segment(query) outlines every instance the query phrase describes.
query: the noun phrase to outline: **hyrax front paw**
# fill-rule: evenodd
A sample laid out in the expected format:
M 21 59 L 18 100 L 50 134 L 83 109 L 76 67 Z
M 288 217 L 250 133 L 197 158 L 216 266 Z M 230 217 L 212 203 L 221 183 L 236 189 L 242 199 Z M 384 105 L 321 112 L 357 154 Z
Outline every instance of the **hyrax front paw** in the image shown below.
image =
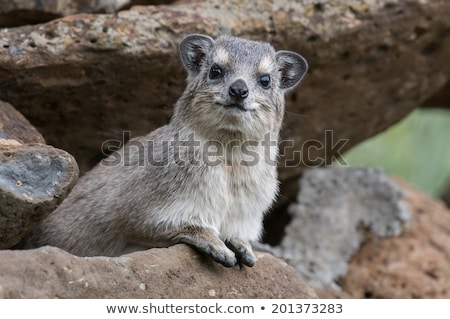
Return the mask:
M 237 238 L 233 238 L 233 239 L 228 240 L 225 242 L 228 247 L 235 253 L 239 261 L 240 262 L 250 267 L 254 266 L 256 259 L 256 257 L 253 252 L 250 244 L 246 241 Z
M 195 226 L 188 226 L 177 232 L 174 238 L 175 241 L 185 243 L 193 247 L 202 253 L 210 257 L 215 261 L 227 267 L 231 267 L 237 264 L 237 259 L 234 252 L 229 249 L 213 230 Z
M 205 243 L 195 247 L 196 249 L 212 258 L 215 261 L 227 267 L 231 267 L 237 264 L 237 259 L 235 254 L 231 251 L 220 241 L 221 245 L 217 242 L 213 243 Z

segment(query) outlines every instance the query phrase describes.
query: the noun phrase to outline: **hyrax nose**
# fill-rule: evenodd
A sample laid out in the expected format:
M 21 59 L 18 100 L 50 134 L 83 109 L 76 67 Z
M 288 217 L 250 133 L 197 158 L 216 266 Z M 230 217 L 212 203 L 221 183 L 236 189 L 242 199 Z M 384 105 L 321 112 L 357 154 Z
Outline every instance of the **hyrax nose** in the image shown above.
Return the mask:
M 249 93 L 248 88 L 246 84 L 242 79 L 238 79 L 232 84 L 231 85 L 229 89 L 229 95 L 234 98 L 237 99 L 243 99 L 247 98 Z

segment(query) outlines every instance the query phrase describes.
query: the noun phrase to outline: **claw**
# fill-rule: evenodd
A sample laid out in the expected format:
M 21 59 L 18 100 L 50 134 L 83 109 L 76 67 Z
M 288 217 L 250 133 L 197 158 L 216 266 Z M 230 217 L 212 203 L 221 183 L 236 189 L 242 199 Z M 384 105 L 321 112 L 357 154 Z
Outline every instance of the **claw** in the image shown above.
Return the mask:
M 175 235 L 173 238 L 174 242 L 182 242 L 187 244 L 194 248 L 205 255 L 209 256 L 210 258 L 226 267 L 231 267 L 237 264 L 237 259 L 234 252 L 228 248 L 213 230 L 205 228 L 193 226 L 187 226 L 181 230 L 174 231 Z
M 232 267 L 237 264 L 237 259 L 230 251 L 230 255 L 223 252 L 220 252 L 220 250 L 210 244 L 209 244 L 203 247 L 196 246 L 195 248 L 202 253 L 210 257 L 210 258 L 226 267 Z
M 255 265 L 256 258 L 251 249 L 251 247 L 249 243 L 238 239 L 230 239 L 232 240 L 227 240 L 225 243 L 236 255 L 240 262 L 247 266 L 251 267 Z

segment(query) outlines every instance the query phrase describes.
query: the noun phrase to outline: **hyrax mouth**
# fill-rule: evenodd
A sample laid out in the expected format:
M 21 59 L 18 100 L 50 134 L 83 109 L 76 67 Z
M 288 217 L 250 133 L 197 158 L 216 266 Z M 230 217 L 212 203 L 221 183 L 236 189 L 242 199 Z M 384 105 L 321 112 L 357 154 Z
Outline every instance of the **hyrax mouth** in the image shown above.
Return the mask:
M 244 112 L 250 111 L 242 104 L 236 103 L 232 103 L 230 104 L 224 105 L 224 108 L 228 109 L 226 110 Z

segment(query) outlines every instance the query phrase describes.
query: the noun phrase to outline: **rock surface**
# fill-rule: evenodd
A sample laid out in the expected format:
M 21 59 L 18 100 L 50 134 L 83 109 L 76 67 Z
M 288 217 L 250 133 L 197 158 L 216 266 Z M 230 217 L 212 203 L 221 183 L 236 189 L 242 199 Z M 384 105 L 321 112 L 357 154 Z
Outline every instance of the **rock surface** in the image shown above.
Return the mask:
M 446 0 L 372 1 L 261 1 L 257 7 L 252 2 L 211 0 L 157 7 L 137 7 L 111 15 L 80 15 L 70 16 L 38 26 L 30 26 L 3 30 L 0 45 L 0 98 L 12 103 L 41 131 L 48 142 L 73 154 L 84 172 L 97 161 L 102 143 L 108 140 L 122 140 L 122 132 L 132 130 L 132 136 L 142 135 L 167 122 L 172 112 L 172 106 L 183 88 L 185 75 L 178 58 L 178 43 L 185 34 L 197 32 L 217 36 L 223 33 L 231 33 L 244 37 L 271 41 L 277 49 L 287 49 L 300 52 L 310 63 L 310 71 L 299 88 L 290 95 L 282 137 L 285 141 L 280 164 L 280 176 L 283 181 L 294 178 L 307 166 L 329 164 L 333 156 L 395 123 L 444 86 L 450 75 L 450 65 L 446 62 L 450 53 L 449 28 L 450 3 Z
M 18 243 L 22 237 L 47 216 L 66 196 L 75 184 L 78 176 L 78 167 L 74 158 L 66 152 L 44 144 L 15 145 L 0 143 L 0 249 L 10 247 Z
M 130 0 L 53 0 L 49 1 L 21 0 L 9 0 L 5 1 L 0 1 L 0 27 L 9 27 L 46 22 L 59 17 L 77 13 L 107 12 L 111 13 L 130 3 Z
M 268 254 L 258 253 L 256 265 L 252 268 L 226 268 L 199 254 L 184 244 L 164 249 L 153 249 L 114 258 L 98 257 L 76 257 L 56 248 L 46 247 L 28 251 L 0 251 L 0 298 L 316 298 L 315 293 L 305 284 L 292 267 Z
M 372 168 L 318 168 L 305 171 L 300 181 L 300 191 L 297 198 L 297 202 L 289 206 L 289 212 L 292 219 L 287 227 L 285 236 L 280 244 L 274 251 L 277 256 L 286 259 L 288 263 L 294 266 L 311 285 L 318 286 L 330 286 L 338 289 L 335 282 L 346 274 L 348 264 L 351 258 L 360 248 L 366 239 L 367 232 L 371 234 L 377 239 L 400 234 L 404 223 L 409 216 L 400 188 L 391 182 L 383 172 Z
M 38 143 L 45 144 L 45 141 L 41 134 L 30 124 L 28 120 L 23 117 L 15 108 L 8 103 L 0 101 L 0 139 L 16 140 L 21 143 Z
M 402 235 L 377 240 L 367 237 L 363 245 L 350 262 L 346 276 L 338 282 L 343 291 L 338 292 L 326 289 L 316 289 L 320 298 L 450 298 L 450 210 L 443 203 L 431 198 L 401 181 L 397 181 L 405 192 L 405 200 L 411 213 L 411 218 L 405 225 Z

